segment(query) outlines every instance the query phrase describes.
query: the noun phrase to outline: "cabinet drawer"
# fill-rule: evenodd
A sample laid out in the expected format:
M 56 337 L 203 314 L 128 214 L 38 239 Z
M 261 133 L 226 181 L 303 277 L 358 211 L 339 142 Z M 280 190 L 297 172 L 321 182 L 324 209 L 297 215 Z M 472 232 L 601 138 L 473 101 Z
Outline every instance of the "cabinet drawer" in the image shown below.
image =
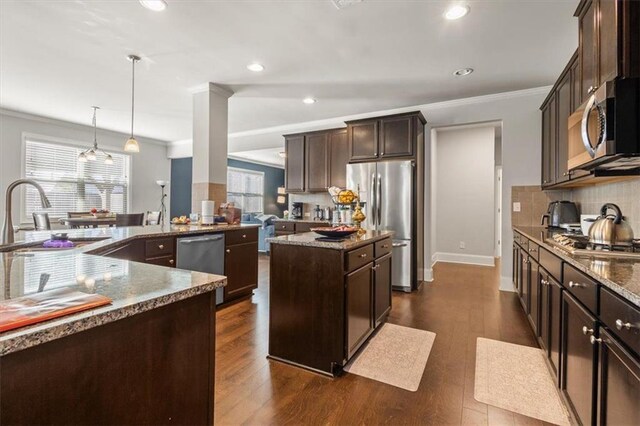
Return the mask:
M 288 235 L 292 235 L 296 233 L 288 231 L 275 231 L 275 235 L 276 237 Z
M 563 275 L 564 275 L 563 284 L 566 289 L 576 298 L 586 306 L 592 313 L 597 314 L 598 312 L 598 286 L 597 282 L 588 277 L 571 266 L 567 264 L 564 264 Z
M 530 257 L 534 259 L 535 261 L 539 261 L 539 246 L 535 243 L 531 241 L 529 241 L 528 248 L 528 252 Z
M 561 282 L 562 278 L 562 260 L 543 248 L 538 248 L 539 262 L 540 264 L 556 281 Z
M 145 256 L 147 259 L 157 257 L 169 255 L 173 254 L 174 250 L 173 246 L 174 244 L 174 238 L 156 238 L 145 241 Z
M 314 223 L 310 223 L 305 222 L 301 223 L 296 223 L 295 226 L 295 232 L 297 233 L 301 233 L 310 232 L 311 228 L 329 227 L 330 225 L 331 224 L 322 222 Z
M 275 229 L 276 233 L 278 231 L 295 232 L 295 223 L 291 222 L 283 222 L 277 221 L 279 222 L 275 222 Z
M 600 292 L 600 319 L 609 329 L 636 353 L 640 355 L 640 308 L 636 307 L 625 301 L 602 286 Z
M 346 271 L 349 272 L 354 270 L 372 261 L 374 257 L 374 248 L 372 243 L 368 245 L 363 247 L 355 250 L 350 251 L 345 254 L 345 263 Z
M 226 232 L 225 237 L 225 245 L 228 246 L 237 244 L 241 244 L 253 242 L 257 242 L 258 238 L 258 228 L 246 228 L 248 229 L 243 229 L 231 231 Z
M 392 251 L 392 243 L 391 239 L 385 239 L 380 241 L 379 241 L 374 244 L 374 249 L 375 259 L 379 258 Z
M 166 256 L 151 258 L 145 260 L 145 263 L 156 265 L 171 267 L 175 267 L 175 259 L 173 255 L 169 255 L 171 256 Z
M 520 247 L 521 247 L 526 251 L 528 250 L 529 242 L 529 241 L 524 235 L 516 233 L 515 235 L 519 238 L 516 239 L 516 241 Z

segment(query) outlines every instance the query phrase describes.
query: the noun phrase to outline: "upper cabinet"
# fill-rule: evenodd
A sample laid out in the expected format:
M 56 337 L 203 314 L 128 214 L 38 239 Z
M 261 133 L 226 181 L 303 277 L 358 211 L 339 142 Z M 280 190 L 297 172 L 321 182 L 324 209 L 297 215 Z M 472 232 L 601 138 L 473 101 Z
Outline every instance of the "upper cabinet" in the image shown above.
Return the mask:
M 579 17 L 579 52 L 581 76 L 580 82 L 580 103 L 588 98 L 590 92 L 597 84 L 596 59 L 597 51 L 596 26 L 596 15 L 597 1 L 589 1 L 584 3 L 582 8 L 577 13 Z
M 347 137 L 347 130 L 343 128 L 289 135 L 285 135 L 285 149 L 286 153 L 285 172 L 285 188 L 288 193 L 319 192 L 324 192 L 331 186 L 338 186 L 342 188 L 346 185 L 346 168 L 349 156 Z
M 416 154 L 419 135 L 424 134 L 417 128 L 424 125 L 426 121 L 420 112 L 409 113 L 347 122 L 347 133 L 349 148 L 349 162 L 375 161 L 396 158 L 414 158 Z

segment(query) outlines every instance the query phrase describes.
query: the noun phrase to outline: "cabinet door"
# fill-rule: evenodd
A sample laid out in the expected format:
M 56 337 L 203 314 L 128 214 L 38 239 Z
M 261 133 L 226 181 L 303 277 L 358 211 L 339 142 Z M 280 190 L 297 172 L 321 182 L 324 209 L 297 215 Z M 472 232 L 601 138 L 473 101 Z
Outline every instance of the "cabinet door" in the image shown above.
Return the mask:
M 596 27 L 596 5 L 595 1 L 590 1 L 580 17 L 579 24 L 580 29 L 579 44 L 581 68 L 581 102 L 587 101 L 590 89 L 597 85 L 597 81 L 596 68 L 597 64 L 596 59 L 597 50 Z M 611 49 L 616 49 L 612 45 Z
M 598 424 L 603 425 L 640 425 L 640 361 L 629 352 L 610 334 L 600 327 L 600 361 L 598 389 L 599 399 Z
M 135 240 L 137 241 L 132 241 L 124 245 L 108 251 L 101 254 L 103 256 L 110 257 L 118 259 L 141 262 L 145 262 L 145 253 L 144 240 Z
M 554 95 L 543 109 L 542 112 L 542 186 L 545 187 L 555 184 L 556 164 L 556 146 L 556 100 Z
M 349 161 L 375 160 L 378 156 L 378 123 L 377 119 L 372 121 L 348 124 L 348 136 L 350 155 Z
M 228 246 L 225 251 L 225 274 L 227 277 L 227 286 L 224 287 L 224 294 L 225 302 L 251 293 L 253 289 L 257 288 L 258 282 L 258 243 L 251 243 Z
M 304 192 L 305 188 L 305 140 L 304 135 L 285 137 L 285 149 L 286 153 L 285 168 L 285 186 L 287 192 Z
M 330 186 L 336 186 L 340 188 L 346 188 L 346 170 L 349 159 L 349 149 L 346 129 L 342 129 L 331 132 L 329 136 L 330 140 Z
M 515 289 L 518 291 L 519 287 L 518 281 L 519 261 L 519 252 L 517 244 L 514 241 L 513 245 L 512 254 L 512 281 Z
M 413 144 L 414 139 L 413 130 L 414 117 L 395 117 L 382 119 L 380 122 L 380 157 L 401 157 L 412 156 L 414 151 Z
M 599 18 L 598 27 L 598 78 L 597 84 L 601 85 L 605 82 L 614 78 L 618 75 L 618 41 L 617 30 L 618 26 L 616 9 L 619 2 L 618 0 L 599 0 L 597 17 Z
M 576 54 L 573 59 L 573 63 L 570 67 L 571 85 L 571 108 L 570 106 L 571 113 L 575 112 L 582 103 L 581 100 L 581 91 L 580 68 L 580 62 L 579 58 Z
M 571 107 L 572 101 L 571 94 L 571 75 L 568 71 L 561 80 L 556 91 L 557 105 L 557 141 L 556 145 L 557 157 L 557 183 L 568 181 L 570 177 L 568 170 L 568 119 L 572 112 Z
M 530 273 L 531 262 L 529 256 L 521 249 L 522 268 L 521 301 L 526 314 L 529 314 L 530 292 L 530 282 L 531 278 Z
M 540 284 L 539 263 L 530 257 L 530 269 L 529 273 L 530 277 L 530 292 L 529 315 L 535 334 L 537 335 L 539 327 L 539 318 L 540 288 Z
M 350 358 L 359 348 L 373 330 L 372 311 L 372 294 L 373 272 L 373 263 L 369 263 L 361 268 L 347 275 L 346 280 L 347 312 L 346 311 L 347 325 L 347 357 Z
M 594 424 L 595 418 L 595 376 L 597 356 L 596 347 L 589 341 L 596 329 L 596 320 L 572 297 L 567 292 L 563 292 L 563 349 L 562 386 L 563 392 L 577 415 L 580 423 L 586 425 Z
M 561 321 L 562 299 L 562 287 L 544 269 L 540 269 L 540 316 L 539 331 L 540 341 L 547 354 L 554 372 L 556 381 L 559 385 L 560 370 L 561 340 Z
M 384 319 L 390 310 L 392 298 L 391 293 L 392 273 L 391 264 L 391 254 L 383 256 L 382 258 L 376 260 L 374 268 L 374 314 L 375 322 L 374 326 L 378 326 Z
M 316 192 L 325 191 L 329 186 L 329 133 L 314 133 L 306 136 L 305 145 L 305 161 L 306 183 L 305 187 L 307 192 Z

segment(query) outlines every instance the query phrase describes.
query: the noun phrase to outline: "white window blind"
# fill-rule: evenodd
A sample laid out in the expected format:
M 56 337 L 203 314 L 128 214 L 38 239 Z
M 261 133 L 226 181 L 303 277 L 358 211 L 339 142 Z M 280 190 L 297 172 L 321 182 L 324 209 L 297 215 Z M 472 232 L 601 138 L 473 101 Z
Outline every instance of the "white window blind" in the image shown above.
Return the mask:
M 227 202 L 235 202 L 235 206 L 241 209 L 243 213 L 263 213 L 264 183 L 264 173 L 250 170 L 234 168 L 228 168 L 227 173 Z
M 112 153 L 113 164 L 104 164 L 105 155 L 98 152 L 96 161 L 81 162 L 77 161 L 78 155 L 85 148 L 26 139 L 24 169 L 26 178 L 36 180 L 43 188 L 52 205 L 51 209 L 46 210 L 51 219 L 66 217 L 68 212 L 85 212 L 92 208 L 105 209 L 117 213 L 127 213 L 129 189 L 129 155 Z M 23 222 L 31 222 L 33 213 L 43 211 L 37 191 L 32 186 L 27 186 L 23 209 Z

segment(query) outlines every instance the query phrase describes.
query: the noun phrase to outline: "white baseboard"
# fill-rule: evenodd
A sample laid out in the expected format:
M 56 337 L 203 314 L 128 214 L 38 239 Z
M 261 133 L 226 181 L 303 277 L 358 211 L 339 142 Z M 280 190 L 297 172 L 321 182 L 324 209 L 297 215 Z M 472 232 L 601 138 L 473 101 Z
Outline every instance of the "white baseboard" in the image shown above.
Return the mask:
M 495 258 L 491 256 L 469 255 L 453 253 L 446 253 L 438 252 L 433 255 L 433 262 L 435 263 L 439 262 L 458 263 L 475 265 L 486 266 L 495 266 Z
M 514 286 L 512 281 L 512 277 L 508 277 L 502 276 L 500 278 L 500 285 L 499 290 L 502 291 L 515 292 L 516 290 Z
M 433 275 L 433 269 L 431 268 L 424 268 L 423 271 L 423 281 L 427 282 L 431 282 L 434 280 Z

